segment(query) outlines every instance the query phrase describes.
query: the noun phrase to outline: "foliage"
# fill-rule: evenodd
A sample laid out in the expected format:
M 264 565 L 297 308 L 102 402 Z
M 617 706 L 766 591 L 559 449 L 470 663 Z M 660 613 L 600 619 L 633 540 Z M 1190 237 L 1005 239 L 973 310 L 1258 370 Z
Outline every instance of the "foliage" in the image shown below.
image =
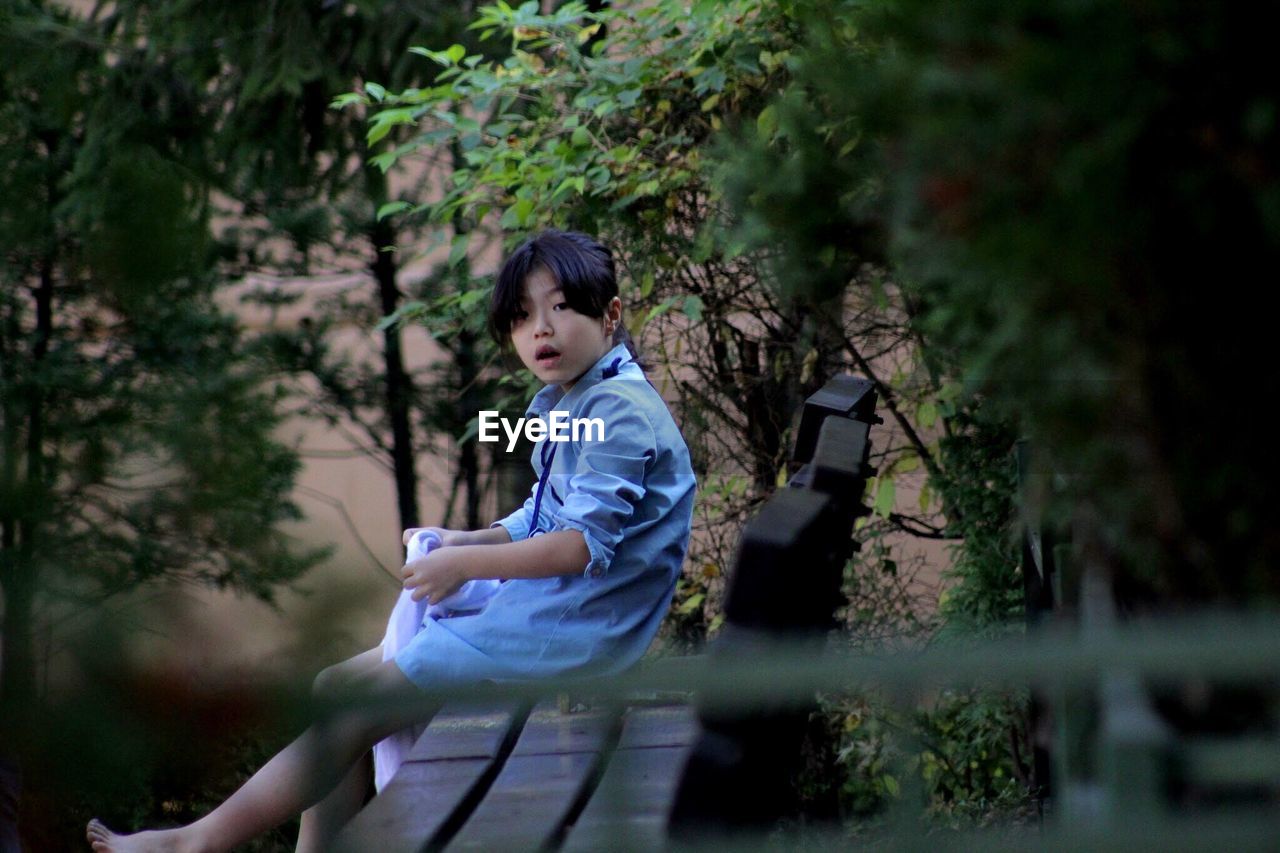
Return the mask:
M 895 166 L 883 156 L 861 103 L 849 96 L 850 87 L 863 92 L 892 53 L 886 33 L 872 26 L 874 4 L 814 2 L 795 4 L 794 16 L 801 33 L 789 55 L 790 76 L 763 112 L 757 127 L 735 135 L 719 168 L 734 214 L 733 232 L 748 246 L 760 247 L 771 260 L 771 273 L 783 289 L 795 293 L 843 292 L 848 315 L 866 319 L 836 334 L 857 372 L 875 381 L 888 424 L 876 437 L 888 443 L 866 497 L 877 515 L 861 535 L 873 541 L 896 532 L 952 541 L 952 559 L 942 610 L 953 626 L 982 629 L 1007 624 L 1021 613 L 1021 584 L 1012 533 L 1013 507 L 1012 449 L 1017 432 L 1009 417 L 986 406 L 986 398 L 968 385 L 963 368 L 922 322 L 922 302 L 912 279 L 891 263 L 884 243 L 896 225 L 885 200 Z M 883 547 L 871 546 L 885 557 L 858 575 L 875 578 L 895 563 Z M 905 510 L 904 491 L 918 495 L 918 507 Z
M 1016 509 L 1017 473 L 1012 449 L 1016 436 L 1009 424 L 971 406 L 955 412 L 948 420 L 949 430 L 940 443 L 940 458 L 945 476 L 935 479 L 949 513 L 950 529 L 962 542 L 952 549 L 952 563 L 947 572 L 950 582 L 939 604 L 949 629 L 969 632 L 1017 629 L 1016 619 L 1023 613 L 1023 595 Z
M 824 250 L 804 241 L 830 223 L 832 254 L 868 221 L 862 196 L 800 181 L 770 181 L 793 155 L 824 157 L 827 165 L 804 169 L 848 190 L 860 151 L 884 177 L 882 218 L 891 240 L 893 263 L 930 377 L 959 384 L 943 423 L 947 432 L 930 474 L 951 530 L 965 535 L 954 570 L 961 580 L 944 605 L 954 624 L 999 624 L 1017 611 L 1017 580 L 1011 536 L 1012 438 L 1029 433 L 1063 491 L 1057 518 L 1074 515 L 1078 546 L 1141 598 L 1246 600 L 1275 594 L 1275 541 L 1264 513 L 1274 504 L 1275 466 L 1257 452 L 1268 443 L 1253 406 L 1260 390 L 1246 365 L 1265 362 L 1266 323 L 1236 300 L 1230 286 L 1273 266 L 1277 258 L 1276 110 L 1274 89 L 1263 83 L 1266 46 L 1243 10 L 1157 2 L 1134 7 L 1100 3 L 911 3 L 816 2 L 803 4 L 809 38 L 792 67 L 802 92 L 778 99 L 778 114 L 811 133 L 803 143 L 771 156 L 769 146 L 741 144 L 739 199 L 764 241 L 814 257 Z M 861 803 L 881 796 L 878 741 L 872 736 L 847 755 L 864 765 Z M 809 218 L 771 214 L 814 191 L 826 202 Z M 967 741 L 983 742 L 995 716 L 979 714 L 961 726 Z M 959 786 L 954 803 L 994 803 L 1001 793 Z M 1203 426 L 1210 411 L 1233 435 L 1224 443 Z M 812 273 L 787 258 L 800 286 L 812 286 Z M 850 38 L 885 49 L 851 50 Z M 967 718 L 981 705 L 961 703 Z
M 916 645 L 935 631 L 939 620 L 930 591 L 921 589 L 922 576 L 934 568 L 926 564 L 924 555 L 904 554 L 904 546 L 881 531 L 878 535 L 867 536 L 858 555 L 846 565 L 842 591 L 847 602 L 842 619 L 847 641 L 856 647 L 871 650 Z
M 66 643 L 74 620 L 104 610 L 107 600 L 148 584 L 191 583 L 240 590 L 270 602 L 279 585 L 293 580 L 324 556 L 324 549 L 301 549 L 281 528 L 300 516 L 290 497 L 298 459 L 272 436 L 281 419 L 280 400 L 262 360 L 215 301 L 217 245 L 211 235 L 210 187 L 203 177 L 204 142 L 191 134 L 184 88 L 163 69 L 144 69 L 123 49 L 109 56 L 112 30 L 41 3 L 5 7 L 0 45 L 7 62 L 0 71 L 0 396 L 0 584 L 4 595 L 0 751 L 52 772 L 44 729 L 61 709 L 46 691 L 48 660 L 36 659 L 37 635 L 53 649 Z
M 1026 694 L 1003 695 L 985 694 L 975 691 L 945 691 L 930 707 L 917 711 L 914 722 L 921 747 L 919 771 L 924 781 L 930 812 L 940 823 L 954 827 L 990 818 L 992 813 L 1006 812 L 1029 802 L 1030 749 L 1024 711 L 1027 701 Z
M 885 268 L 876 163 L 856 145 L 858 121 L 847 117 L 836 125 L 806 107 L 804 86 L 792 80 L 812 31 L 796 5 L 741 1 L 729 4 L 660 2 L 633 9 L 594 12 L 570 2 L 543 16 L 535 4 L 483 6 L 472 26 L 509 49 L 492 59 L 457 45 L 416 50 L 436 71 L 430 83 L 398 92 L 378 85 L 339 97 L 335 104 L 369 110 L 369 140 L 382 149 L 371 161 L 386 170 L 451 149 L 462 153 L 463 166 L 450 172 L 441 196 L 423 199 L 408 193 L 382 211 L 388 217 L 418 216 L 455 230 L 450 258 L 461 262 L 475 237 L 487 228 L 513 236 L 550 224 L 594 231 L 618 249 L 630 327 L 666 368 L 656 383 L 673 394 L 701 483 L 698 531 L 676 602 L 671 632 L 693 642 L 717 623 L 718 595 L 741 521 L 785 478 L 792 417 L 805 397 L 836 372 L 849 369 L 874 378 L 894 425 L 876 449 L 882 472 L 871 495 L 880 515 L 863 536 L 954 537 L 939 514 L 941 410 L 954 407 L 957 385 L 931 373 L 923 361 L 907 297 Z M 483 295 L 474 279 L 443 300 L 410 306 L 398 316 L 423 322 L 443 337 Z M 388 147 L 386 139 L 407 126 L 415 135 Z M 854 55 L 870 52 L 855 34 L 848 34 Z M 857 228 L 846 228 L 846 209 L 864 217 Z M 872 549 L 863 560 L 888 559 L 889 549 Z M 896 497 L 914 490 L 921 496 L 909 507 Z M 893 577 L 878 564 L 868 576 Z M 757 162 L 738 155 L 743 150 L 762 154 Z
M 60 51 L 39 44 L 28 27 L 60 19 L 48 13 L 17 24 L 5 40 L 6 55 L 20 58 L 6 73 L 3 189 L 7 200 L 0 224 L 5 282 L 0 295 L 0 343 L 3 347 L 5 572 L 50 571 L 102 593 L 166 575 L 241 587 L 269 600 L 272 586 L 301 572 L 318 555 L 295 556 L 275 525 L 298 516 L 287 497 L 297 460 L 271 438 L 277 400 L 261 386 L 261 366 L 239 341 L 239 329 L 213 305 L 212 250 L 202 188 L 174 152 L 148 147 L 109 104 L 88 101 L 84 91 L 110 89 L 96 55 L 71 39 Z
M 847 113 L 865 115 L 896 175 L 890 189 L 896 253 L 920 296 L 922 327 L 934 345 L 998 410 L 1018 416 L 1052 471 L 1064 476 L 1063 500 L 1078 522 L 1077 539 L 1126 586 L 1147 598 L 1242 601 L 1276 594 L 1276 539 L 1267 515 L 1276 503 L 1277 478 L 1264 419 L 1257 417 L 1258 384 L 1252 366 L 1266 361 L 1269 317 L 1251 308 L 1249 282 L 1274 267 L 1280 254 L 1277 100 L 1267 75 L 1265 38 L 1245 8 L 1164 2 L 1124 5 L 1096 2 L 947 3 L 907 0 L 866 23 L 896 46 L 870 76 L 850 73 L 825 52 L 826 92 Z M 1231 434 L 1227 442 L 1205 424 L 1210 416 Z M 823 9 L 850 9 L 850 3 L 822 3 Z
M 1022 711 L 1026 696 L 993 694 L 976 691 L 945 691 L 906 713 L 883 696 L 867 693 L 825 702 L 821 721 L 825 730 L 812 733 L 809 767 L 800 781 L 802 796 L 808 804 L 824 803 L 845 818 L 856 818 L 862 833 L 870 832 L 899 798 L 921 796 L 931 823 L 938 828 L 960 828 L 998 819 L 1016 819 L 1028 804 L 1029 746 Z
M 450 442 L 466 428 L 456 412 L 477 383 L 474 346 L 465 336 L 450 352 L 454 357 L 424 371 L 405 364 L 399 326 L 385 326 L 370 347 L 353 347 L 343 330 L 374 327 L 382 316 L 394 313 L 407 297 L 431 298 L 460 270 L 405 271 L 434 248 L 396 249 L 422 240 L 420 234 L 378 214 L 391 191 L 387 176 L 363 162 L 363 119 L 357 113 L 328 110 L 331 95 L 366 79 L 407 86 L 416 73 L 416 60 L 407 47 L 422 40 L 459 38 L 468 9 L 452 4 L 278 2 L 264 10 L 249 5 L 131 0 L 105 8 L 102 23 L 143 80 L 161 77 L 184 96 L 188 135 L 199 140 L 206 152 L 200 175 L 220 191 L 214 199 L 223 222 L 221 272 L 250 279 L 239 291 L 252 315 L 268 317 L 262 337 L 290 390 L 294 415 L 324 420 L 348 441 L 352 451 L 393 472 L 402 526 L 419 524 L 417 462 L 425 452 L 453 453 Z M 459 467 L 469 481 L 467 518 L 476 526 L 475 442 L 464 442 Z M 330 297 L 316 297 L 316 288 L 293 276 L 321 276 L 347 284 Z M 414 175 L 407 182 L 422 185 L 430 176 Z
M 77 664 L 84 677 L 66 693 L 66 700 L 50 707 L 48 723 L 38 731 L 35 751 L 45 759 L 24 769 L 23 828 L 28 850 L 74 849 L 82 842 L 86 818 L 96 816 L 109 826 L 124 830 L 185 824 L 209 813 L 300 731 L 308 710 L 300 694 L 235 680 L 199 681 L 168 670 L 124 669 L 103 650 L 77 650 Z M 295 819 L 241 846 L 247 851 L 287 851 L 295 848 L 298 823 Z M 115 640 L 117 632 L 106 618 L 94 626 L 104 636 Z

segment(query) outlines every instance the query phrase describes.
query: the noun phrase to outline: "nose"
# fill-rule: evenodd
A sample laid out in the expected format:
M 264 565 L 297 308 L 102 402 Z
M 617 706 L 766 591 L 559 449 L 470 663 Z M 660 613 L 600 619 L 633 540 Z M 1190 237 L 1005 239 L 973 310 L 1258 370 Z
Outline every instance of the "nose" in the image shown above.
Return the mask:
M 552 330 L 550 322 L 550 313 L 539 308 L 534 314 L 533 320 L 535 336 L 544 336 L 550 334 Z

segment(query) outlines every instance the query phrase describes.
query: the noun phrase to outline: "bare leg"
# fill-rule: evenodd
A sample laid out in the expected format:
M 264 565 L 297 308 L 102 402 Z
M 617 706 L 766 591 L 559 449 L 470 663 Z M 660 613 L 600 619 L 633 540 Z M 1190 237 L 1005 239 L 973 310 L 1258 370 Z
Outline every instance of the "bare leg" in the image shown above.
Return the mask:
M 380 663 L 352 676 L 351 687 L 376 705 L 337 711 L 323 722 L 313 725 L 272 759 L 227 800 L 204 818 L 182 828 L 124 836 L 114 834 L 94 820 L 86 833 L 95 851 L 117 853 L 128 851 L 223 851 L 246 841 L 314 805 L 350 773 L 352 767 L 378 740 L 423 718 L 422 708 L 393 707 L 389 703 L 419 700 L 420 693 L 393 662 Z
M 364 803 L 364 798 L 372 779 L 371 757 L 366 753 L 353 765 L 348 773 L 327 796 L 302 814 L 296 849 L 296 853 L 320 853 L 330 847 L 339 832 L 359 811 Z
M 319 853 L 328 847 L 341 829 L 361 809 L 372 775 L 370 760 L 367 754 L 357 760 L 345 778 L 320 802 L 303 812 L 295 853 Z M 350 689 L 353 680 L 382 662 L 382 647 L 375 648 L 324 670 L 316 678 L 314 692 L 318 699 L 330 696 L 339 690 Z

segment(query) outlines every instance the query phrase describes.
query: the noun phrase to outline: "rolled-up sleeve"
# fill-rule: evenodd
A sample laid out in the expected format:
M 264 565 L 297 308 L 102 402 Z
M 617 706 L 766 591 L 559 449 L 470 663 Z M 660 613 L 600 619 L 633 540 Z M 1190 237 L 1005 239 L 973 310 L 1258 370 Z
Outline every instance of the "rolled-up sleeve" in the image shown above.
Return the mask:
M 601 577 L 607 572 L 626 525 L 644 494 L 645 475 L 656 456 L 656 435 L 647 417 L 628 397 L 611 389 L 602 389 L 602 393 L 593 394 L 578 413 L 577 417 L 602 419 L 605 439 L 597 441 L 581 440 L 575 466 L 569 481 L 567 499 L 556 515 L 555 528 L 579 530 L 583 535 L 591 558 L 583 573 L 589 577 Z
M 534 503 L 534 497 L 532 493 L 522 506 L 507 516 L 492 523 L 490 527 L 502 526 L 506 529 L 512 542 L 526 539 L 533 524 L 532 519 Z

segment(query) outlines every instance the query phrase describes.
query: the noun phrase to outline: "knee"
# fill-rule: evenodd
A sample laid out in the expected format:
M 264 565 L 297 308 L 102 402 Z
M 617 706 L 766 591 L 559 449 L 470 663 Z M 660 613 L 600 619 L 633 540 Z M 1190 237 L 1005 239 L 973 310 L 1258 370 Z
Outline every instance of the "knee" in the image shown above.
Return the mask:
M 328 732 L 330 737 L 337 736 L 345 739 L 362 738 L 362 711 L 358 681 L 349 670 L 339 664 L 327 667 L 319 672 L 313 680 L 311 692 L 314 718 L 313 722 L 319 724 Z
M 331 665 L 321 670 L 314 678 L 311 689 L 312 699 L 318 701 L 332 701 L 340 697 L 347 680 L 344 676 L 341 665 Z
M 380 658 L 375 661 L 368 653 L 329 666 L 321 670 L 314 678 L 311 690 L 312 699 L 317 703 L 330 705 L 341 704 L 364 695 L 378 688 L 377 670 Z

